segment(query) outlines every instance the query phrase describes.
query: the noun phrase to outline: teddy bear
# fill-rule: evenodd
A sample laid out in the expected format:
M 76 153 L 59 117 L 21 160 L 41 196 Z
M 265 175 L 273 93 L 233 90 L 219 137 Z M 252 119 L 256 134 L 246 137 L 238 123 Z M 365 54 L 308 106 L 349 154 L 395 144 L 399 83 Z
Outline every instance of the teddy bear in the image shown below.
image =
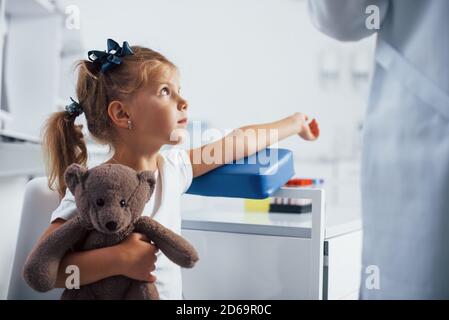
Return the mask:
M 67 252 L 101 248 L 118 244 L 133 232 L 138 232 L 147 236 L 170 260 L 184 268 L 192 268 L 199 258 L 193 246 L 181 236 L 168 229 L 150 217 L 142 215 L 145 205 L 150 199 L 155 188 L 155 180 L 154 173 L 150 171 L 137 172 L 131 168 L 120 164 L 102 164 L 89 170 L 77 164 L 71 164 L 65 172 L 64 177 L 67 186 L 74 196 L 77 208 L 77 212 L 75 216 L 67 221 L 43 240 L 36 244 L 28 256 L 23 269 L 23 276 L 28 285 L 36 291 L 45 292 L 53 289 L 56 283 L 59 267 L 61 260 Z M 60 298 L 64 300 L 81 299 L 134 299 L 155 300 L 159 299 L 158 291 L 154 283 L 139 281 L 123 276 L 113 276 L 90 284 L 81 286 L 77 289 L 65 289 Z

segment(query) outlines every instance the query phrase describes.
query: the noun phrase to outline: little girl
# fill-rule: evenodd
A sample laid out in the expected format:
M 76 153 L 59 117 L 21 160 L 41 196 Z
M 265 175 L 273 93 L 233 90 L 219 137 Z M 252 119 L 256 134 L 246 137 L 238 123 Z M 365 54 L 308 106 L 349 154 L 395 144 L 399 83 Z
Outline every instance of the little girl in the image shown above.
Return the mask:
M 310 123 L 305 115 L 297 113 L 278 121 L 265 124 L 246 126 L 232 132 L 220 140 L 196 149 L 188 150 L 177 148 L 160 151 L 163 145 L 176 145 L 180 141 L 173 141 L 172 134 L 177 130 L 186 129 L 188 102 L 181 96 L 178 71 L 175 65 L 158 52 L 139 46 L 129 46 L 126 41 L 121 48 L 115 41 L 108 39 L 108 51 L 89 51 L 89 59 L 78 62 L 78 77 L 76 91 L 79 102 L 73 101 L 65 110 L 52 114 L 45 127 L 44 138 L 45 153 L 49 176 L 49 187 L 57 189 L 62 199 L 57 209 L 53 212 L 50 225 L 40 239 L 44 238 L 77 213 L 73 195 L 66 187 L 63 176 L 65 170 L 72 162 L 86 166 L 87 160 L 86 144 L 80 126 L 74 124 L 76 116 L 84 112 L 89 132 L 96 141 L 110 146 L 113 156 L 106 163 L 117 163 L 129 166 L 137 171 L 152 170 L 156 172 L 157 181 L 154 195 L 146 205 L 144 212 L 176 233 L 181 234 L 180 196 L 190 187 L 192 179 L 224 164 L 251 154 L 296 133 L 306 140 L 315 140 L 319 135 L 318 123 L 313 119 Z M 122 275 L 141 281 L 156 282 L 161 299 L 182 299 L 181 269 L 169 260 L 141 234 L 134 233 L 118 245 L 89 251 L 68 253 L 61 262 L 56 287 L 65 287 L 67 265 L 77 265 L 80 271 L 80 284 L 84 285 L 115 275 Z M 233 152 L 221 152 L 221 161 L 204 161 L 201 156 L 203 149 L 220 150 L 231 142 Z M 251 130 L 257 133 L 263 130 L 277 130 L 277 137 L 264 140 L 255 135 L 244 135 Z

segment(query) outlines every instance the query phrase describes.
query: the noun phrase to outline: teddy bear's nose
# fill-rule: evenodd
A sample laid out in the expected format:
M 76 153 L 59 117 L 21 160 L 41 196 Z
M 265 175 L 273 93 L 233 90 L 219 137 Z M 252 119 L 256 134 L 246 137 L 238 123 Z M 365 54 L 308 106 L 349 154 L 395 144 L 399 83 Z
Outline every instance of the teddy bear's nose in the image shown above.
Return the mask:
M 111 231 L 115 231 L 117 227 L 117 223 L 113 221 L 108 221 L 110 222 L 107 222 L 105 226 L 106 226 L 107 229 Z

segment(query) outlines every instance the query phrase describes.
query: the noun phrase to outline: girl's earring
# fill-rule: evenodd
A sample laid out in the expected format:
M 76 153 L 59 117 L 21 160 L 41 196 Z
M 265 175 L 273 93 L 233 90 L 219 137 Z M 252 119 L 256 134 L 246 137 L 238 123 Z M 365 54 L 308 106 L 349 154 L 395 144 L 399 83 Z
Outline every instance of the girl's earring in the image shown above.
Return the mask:
M 131 120 L 126 121 L 128 122 L 128 129 L 131 130 L 132 129 L 131 124 Z

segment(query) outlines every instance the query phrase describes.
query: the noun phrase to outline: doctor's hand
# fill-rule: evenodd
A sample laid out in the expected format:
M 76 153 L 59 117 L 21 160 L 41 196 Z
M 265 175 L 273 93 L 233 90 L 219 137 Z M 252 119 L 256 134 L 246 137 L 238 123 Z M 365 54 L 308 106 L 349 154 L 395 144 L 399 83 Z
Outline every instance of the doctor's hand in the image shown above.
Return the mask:
M 315 118 L 310 121 L 309 122 L 309 118 L 304 114 L 298 112 L 294 114 L 295 118 L 298 123 L 298 135 L 305 140 L 309 141 L 313 141 L 317 139 L 319 136 L 320 132 L 318 124 Z
M 158 248 L 150 242 L 148 238 L 144 235 L 139 233 L 132 233 L 116 247 L 118 251 L 120 274 L 139 281 L 156 282 L 156 277 L 149 273 L 155 271 L 155 263 L 157 259 L 156 254 L 158 252 Z

